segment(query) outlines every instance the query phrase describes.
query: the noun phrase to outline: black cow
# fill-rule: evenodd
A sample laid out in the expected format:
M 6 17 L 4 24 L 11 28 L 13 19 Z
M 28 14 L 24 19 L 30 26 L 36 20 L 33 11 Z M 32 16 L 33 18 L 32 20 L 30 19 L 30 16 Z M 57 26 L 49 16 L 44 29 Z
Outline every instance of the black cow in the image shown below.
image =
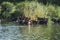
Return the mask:
M 37 25 L 38 23 L 39 22 L 35 20 L 31 20 L 33 25 Z
M 16 21 L 18 19 L 16 18 L 12 18 L 11 21 Z
M 28 22 L 30 19 L 26 17 L 23 17 L 23 18 L 19 20 L 19 23 L 23 25 L 28 25 Z
M 38 24 L 47 24 L 48 22 L 48 18 L 38 18 Z
M 57 18 L 53 18 L 51 19 L 54 24 L 60 24 L 60 19 Z

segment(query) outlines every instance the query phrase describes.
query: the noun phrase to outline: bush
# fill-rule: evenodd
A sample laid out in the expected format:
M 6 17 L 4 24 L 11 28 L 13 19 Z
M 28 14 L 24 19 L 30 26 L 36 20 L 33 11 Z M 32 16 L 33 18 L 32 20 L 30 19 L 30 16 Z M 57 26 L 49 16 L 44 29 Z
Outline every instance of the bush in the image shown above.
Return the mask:
M 59 5 L 56 9 L 57 11 L 57 15 L 59 19 L 60 17 L 60 6 Z
M 60 13 L 59 15 L 60 11 L 59 12 L 60 8 L 59 6 L 51 5 L 53 4 L 44 5 L 35 1 L 32 1 L 28 2 L 30 1 L 26 1 L 24 2 L 17 3 L 15 6 L 13 3 L 9 2 L 3 2 L 2 4 L 3 6 L 3 10 L 5 7 L 5 9 L 2 14 L 4 18 L 5 17 L 6 18 L 13 17 L 12 15 L 16 16 L 15 17 L 20 16 L 22 16 L 20 15 L 33 19 L 31 20 L 36 20 L 38 16 L 39 17 L 44 18 L 49 17 L 53 18 L 54 17 L 60 17 Z
M 2 15 L 6 18 L 8 18 L 12 12 L 13 13 L 15 11 L 15 7 L 13 3 L 8 2 L 4 2 L 0 5 L 4 6 L 2 7 L 4 11 L 3 11 Z
M 47 17 L 47 10 L 48 12 L 47 8 L 48 10 L 47 6 L 44 5 L 40 3 L 33 1 L 27 3 L 26 1 L 25 8 L 24 12 L 25 16 L 29 17 L 33 20 L 36 20 L 38 18 L 36 17 L 41 17 L 42 18 Z
M 47 7 L 48 14 L 46 15 L 48 16 L 52 17 L 50 18 L 57 17 L 57 11 L 55 6 L 54 5 L 50 5 L 50 3 Z

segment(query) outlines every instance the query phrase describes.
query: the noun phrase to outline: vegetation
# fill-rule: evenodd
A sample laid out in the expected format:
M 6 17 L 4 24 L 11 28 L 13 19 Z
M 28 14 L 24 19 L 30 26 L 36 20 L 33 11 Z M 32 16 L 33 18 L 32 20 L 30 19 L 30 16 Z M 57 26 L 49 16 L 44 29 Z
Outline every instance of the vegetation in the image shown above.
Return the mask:
M 49 25 L 52 18 L 57 18 L 60 19 L 60 6 L 57 6 L 58 5 L 52 4 L 53 1 L 52 0 L 50 0 L 46 4 L 44 4 L 46 1 L 43 0 L 40 0 L 40 1 L 39 0 L 33 0 L 33 1 L 32 0 L 28 1 L 28 0 L 25 0 L 25 1 L 19 2 L 17 3 L 17 2 L 2 2 L 0 7 L 0 19 L 7 19 L 8 21 L 14 18 L 20 17 L 19 16 L 27 17 L 27 18 L 31 18 L 32 20 L 37 20 L 37 19 L 39 17 L 39 18 L 48 18 L 49 20 L 48 21 Z M 44 3 L 42 3 L 44 1 Z M 39 1 L 39 2 L 38 1 Z M 50 1 L 51 1 L 51 2 Z M 8 20 L 9 19 L 9 20 Z
M 0 0 L 0 3 L 6 1 L 15 3 L 19 2 L 30 1 L 39 1 L 37 2 L 45 4 L 49 3 L 57 5 L 60 5 L 60 0 Z
M 4 2 L 0 5 L 2 5 L 1 8 L 2 6 L 1 10 L 2 9 L 0 13 L 2 17 L 3 18 L 7 18 L 11 16 L 11 12 L 12 14 L 15 10 L 15 7 L 13 3 L 8 2 Z
M 53 37 L 54 39 L 56 40 L 60 38 L 58 37 L 60 34 L 56 34 L 56 32 L 59 32 L 59 27 L 55 27 L 54 25 L 53 27 L 50 24 L 52 18 L 57 18 L 60 19 L 60 6 L 59 5 L 60 5 L 60 1 L 59 0 L 11 0 L 7 2 L 4 2 L 1 0 L 2 1 L 0 5 L 0 19 L 7 19 L 8 20 L 8 19 L 11 20 L 11 19 L 19 17 L 19 16 L 27 17 L 27 18 L 31 18 L 32 20 L 34 20 L 34 21 L 37 20 L 37 17 L 39 17 L 39 18 L 48 18 L 49 20 L 48 21 L 49 24 L 48 24 L 48 27 L 47 28 L 43 28 L 43 27 L 40 28 L 39 27 L 36 29 L 36 27 L 32 28 L 31 31 L 30 31 L 32 34 L 30 34 L 31 37 L 34 37 L 35 36 L 35 37 L 38 36 L 36 39 L 36 40 L 40 39 L 40 35 L 42 37 L 45 39 L 47 38 L 47 40 L 53 40 Z M 57 36 L 57 39 L 55 39 L 55 35 L 59 35 Z M 46 38 L 42 36 L 46 36 Z M 42 35 L 43 32 L 45 33 Z M 35 32 L 33 33 L 33 31 Z M 40 32 L 39 34 L 38 32 Z M 7 0 L 4 0 L 7 1 Z M 14 1 L 12 2 L 12 1 Z M 56 28 L 58 28 L 56 29 Z M 40 29 L 38 30 L 38 29 Z M 41 30 L 39 31 L 39 30 Z M 52 31 L 52 30 L 54 30 Z M 34 34 L 34 33 L 36 33 Z M 32 36 L 32 35 L 34 35 Z M 37 35 L 35 36 L 35 35 Z M 41 39 L 41 40 L 43 40 Z M 4 21 L 3 21 L 4 22 Z M 59 21 L 58 22 L 59 22 Z M 43 25 L 44 26 L 44 25 Z M 35 29 L 36 29 L 36 30 Z M 58 30 L 57 29 L 58 29 Z M 24 32 L 25 32 L 25 31 Z M 38 34 L 37 34 L 38 33 Z M 38 35 L 39 35 L 39 36 Z
M 7 18 L 11 17 L 12 14 L 17 15 L 15 14 L 20 15 L 22 15 L 23 17 L 23 15 L 34 20 L 36 20 L 38 16 L 39 17 L 44 17 L 42 18 L 50 16 L 51 18 L 56 17 L 58 17 L 59 19 L 60 15 L 59 12 L 60 14 L 59 8 L 60 10 L 60 7 L 55 5 L 49 4 L 44 5 L 44 4 L 36 2 L 37 1 L 30 1 L 32 2 L 26 1 L 24 2 L 20 2 L 15 4 L 10 2 L 4 2 L 0 4 L 4 6 L 3 7 L 1 6 L 2 7 L 0 13 L 2 17 L 3 15 L 2 19 L 3 17 Z M 16 17 L 17 17 L 17 16 L 16 15 Z

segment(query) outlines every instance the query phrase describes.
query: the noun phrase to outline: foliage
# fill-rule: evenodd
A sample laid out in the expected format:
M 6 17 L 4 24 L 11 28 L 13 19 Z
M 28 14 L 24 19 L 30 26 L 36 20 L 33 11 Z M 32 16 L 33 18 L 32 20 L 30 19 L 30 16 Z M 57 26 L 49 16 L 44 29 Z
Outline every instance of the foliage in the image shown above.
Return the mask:
M 22 3 L 17 3 L 16 7 L 16 11 L 20 13 L 21 14 L 25 13 L 24 12 L 24 2 L 20 2 Z
M 20 2 L 29 1 L 39 1 L 37 2 L 45 4 L 50 3 L 48 4 L 52 3 L 50 4 L 60 5 L 60 0 L 0 0 L 0 3 L 6 1 L 15 3 L 18 2 L 16 3 Z
M 25 2 L 24 13 L 25 16 L 31 18 L 32 20 L 36 20 L 38 16 L 39 17 L 45 17 L 45 13 L 46 14 L 44 9 L 46 9 L 43 7 L 45 6 L 40 3 L 32 1 L 33 2 Z
M 58 18 L 60 18 L 60 6 L 58 8 L 57 6 L 57 10 L 56 8 L 57 12 Z
M 4 2 L 0 5 L 3 5 L 2 9 L 3 7 L 4 11 L 2 13 L 3 17 L 7 18 L 12 16 L 13 14 L 15 18 L 16 17 L 21 16 L 21 15 L 32 19 L 32 20 L 36 20 L 38 16 L 39 17 L 45 18 L 48 17 L 54 18 L 52 17 L 58 17 L 59 19 L 60 15 L 59 13 L 60 13 L 59 9 L 60 11 L 60 7 L 58 6 L 57 6 L 50 4 L 44 5 L 41 3 L 34 1 L 29 1 L 31 2 L 28 1 L 24 1 L 26 2 L 21 2 L 17 3 L 14 5 L 13 3 L 9 2 Z M 4 8 L 5 8 L 6 9 L 4 9 Z
M 2 2 L 4 3 L 0 4 L 4 6 L 2 7 L 4 11 L 3 11 L 2 15 L 4 15 L 4 17 L 9 17 L 11 13 L 13 13 L 15 11 L 15 7 L 13 3 L 7 2 Z
M 51 17 L 57 17 L 57 11 L 55 6 L 53 5 L 48 5 L 47 9 L 48 13 L 47 15 Z

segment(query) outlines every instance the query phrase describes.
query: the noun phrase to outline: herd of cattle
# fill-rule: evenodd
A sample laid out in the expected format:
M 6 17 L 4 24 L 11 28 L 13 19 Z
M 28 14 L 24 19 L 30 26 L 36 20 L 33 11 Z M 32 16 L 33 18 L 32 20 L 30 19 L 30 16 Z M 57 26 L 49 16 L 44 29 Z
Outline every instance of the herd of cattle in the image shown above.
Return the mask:
M 32 24 L 36 24 L 34 25 L 38 24 L 42 24 L 47 25 L 48 23 L 48 18 L 39 18 L 38 16 L 37 20 L 31 20 L 30 18 L 24 17 L 16 17 L 18 18 L 14 18 L 10 21 L 16 22 L 20 24 L 26 24 L 24 25 Z M 56 24 L 60 24 L 60 19 L 56 19 L 54 18 L 50 20 L 55 24 L 58 23 Z

